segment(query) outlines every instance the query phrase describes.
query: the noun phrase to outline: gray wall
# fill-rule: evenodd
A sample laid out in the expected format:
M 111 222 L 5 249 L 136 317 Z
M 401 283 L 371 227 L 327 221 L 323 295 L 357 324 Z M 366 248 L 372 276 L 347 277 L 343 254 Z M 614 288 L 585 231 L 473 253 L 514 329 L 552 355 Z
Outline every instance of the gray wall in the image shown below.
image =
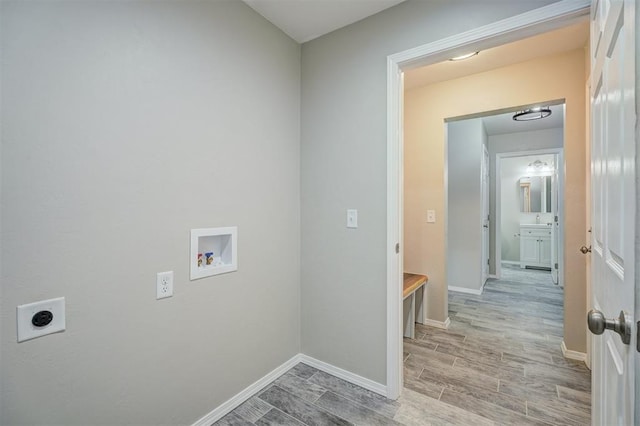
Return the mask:
M 33 2 L 2 2 L 2 171 L 1 214 L 2 220 L 1 391 L 0 424 L 190 424 L 300 351 L 299 309 L 300 179 L 299 175 L 300 47 L 240 1 L 178 2 Z M 239 269 L 233 273 L 190 282 L 188 278 L 190 228 L 238 225 Z M 66 296 L 67 332 L 16 344 L 15 306 L 57 296 Z M 175 297 L 155 301 L 155 272 L 175 271 Z
M 482 230 L 481 226 L 482 208 L 482 193 L 481 166 L 483 150 L 487 137 L 482 120 L 481 118 L 447 123 L 447 195 L 448 199 L 447 220 L 447 282 L 449 287 L 457 287 L 477 290 L 481 289 L 482 267 Z
M 496 225 L 496 199 L 495 195 L 496 169 L 496 154 L 503 153 L 519 152 L 555 148 L 562 148 L 564 139 L 564 128 L 554 128 L 542 130 L 495 135 L 489 135 L 488 140 L 488 145 L 490 160 L 490 180 L 491 184 L 490 199 L 490 230 L 491 234 L 490 243 L 490 273 L 495 274 L 496 268 L 495 243 L 497 238 L 502 238 L 499 232 L 501 228 Z M 519 244 L 518 246 L 518 258 L 519 256 Z
M 544 0 L 478 2 L 474 0 L 455 1 L 409 1 L 303 45 L 302 52 L 301 193 L 302 233 L 302 287 L 301 292 L 302 352 L 380 383 L 386 383 L 386 165 L 386 56 L 552 3 Z M 359 229 L 345 229 L 347 208 L 359 208 Z

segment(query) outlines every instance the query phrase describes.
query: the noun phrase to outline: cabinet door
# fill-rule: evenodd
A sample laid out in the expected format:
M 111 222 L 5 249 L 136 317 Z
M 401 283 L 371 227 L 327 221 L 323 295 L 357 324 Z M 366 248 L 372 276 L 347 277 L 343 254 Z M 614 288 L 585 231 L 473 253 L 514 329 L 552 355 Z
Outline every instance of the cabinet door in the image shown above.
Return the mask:
M 539 262 L 538 253 L 538 242 L 539 238 L 535 237 L 521 236 L 521 249 L 520 256 L 521 266 L 527 265 L 531 265 L 535 266 Z
M 552 267 L 551 262 L 551 237 L 539 237 L 539 256 L 540 254 L 539 261 L 541 266 L 548 267 Z

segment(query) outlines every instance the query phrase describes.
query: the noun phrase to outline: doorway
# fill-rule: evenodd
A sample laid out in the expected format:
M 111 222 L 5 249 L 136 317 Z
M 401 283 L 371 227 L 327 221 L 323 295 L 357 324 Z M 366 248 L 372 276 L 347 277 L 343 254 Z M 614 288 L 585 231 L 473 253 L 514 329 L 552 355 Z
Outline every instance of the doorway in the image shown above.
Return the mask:
M 418 65 L 436 63 L 463 50 L 483 49 L 562 27 L 575 22 L 577 17 L 587 17 L 589 9 L 589 3 L 577 3 L 561 2 L 551 7 L 543 7 L 532 13 L 528 13 L 474 30 L 415 49 L 390 56 L 388 60 L 388 154 L 388 238 L 389 242 L 387 308 L 387 395 L 391 398 L 396 398 L 402 389 L 401 300 L 401 279 L 404 250 L 396 251 L 396 242 L 406 249 L 401 233 L 402 225 L 402 166 L 403 150 L 401 145 L 403 106 L 402 72 Z M 442 291 L 443 274 L 428 274 L 431 280 L 428 297 L 427 314 L 439 317 L 435 321 L 446 327 L 447 300 Z M 566 98 L 573 106 L 567 120 L 584 120 L 584 104 L 584 86 L 579 84 L 580 102 L 571 95 Z M 560 89 L 552 84 L 540 93 L 543 99 L 564 98 Z M 575 324 L 577 334 L 584 334 L 583 318 L 580 314 L 580 325 Z M 436 227 L 440 238 L 446 233 L 446 220 L 444 226 Z M 446 199 L 435 210 L 445 211 Z M 577 209 L 584 212 L 585 205 L 576 205 Z M 576 289 L 566 286 L 569 293 Z M 434 248 L 439 249 L 437 241 L 434 241 Z M 583 345 L 579 336 L 577 346 Z M 566 88 L 567 82 L 559 85 Z M 549 96 L 550 92 L 559 94 Z M 572 340 L 567 346 L 574 345 Z M 488 105 L 492 99 L 486 99 Z
M 495 173 L 497 177 L 494 200 L 496 230 L 494 237 L 496 278 L 501 278 L 503 267 L 507 265 L 548 271 L 554 284 L 564 287 L 563 278 L 564 269 L 562 252 L 564 245 L 564 176 L 561 171 L 563 162 L 562 147 L 559 148 L 495 154 Z M 537 164 L 546 169 L 541 171 L 531 170 Z
M 487 278 L 500 278 L 503 263 L 524 268 L 535 268 L 548 271 L 556 285 L 564 270 L 561 265 L 564 230 L 563 202 L 564 198 L 564 161 L 562 153 L 564 130 L 564 105 L 549 106 L 550 116 L 538 122 L 515 122 L 512 118 L 517 111 L 495 114 L 490 111 L 478 114 L 474 118 L 458 117 L 447 120 L 446 162 L 447 210 L 447 276 L 448 290 L 481 295 Z M 407 164 L 404 170 L 410 172 L 412 164 Z M 527 202 L 522 203 L 526 194 Z

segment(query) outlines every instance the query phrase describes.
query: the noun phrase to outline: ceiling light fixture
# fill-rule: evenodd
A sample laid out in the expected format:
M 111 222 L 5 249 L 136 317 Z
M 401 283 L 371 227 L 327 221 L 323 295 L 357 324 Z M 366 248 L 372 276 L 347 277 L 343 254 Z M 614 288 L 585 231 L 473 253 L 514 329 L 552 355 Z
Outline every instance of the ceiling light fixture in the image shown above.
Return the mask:
M 479 54 L 479 51 L 475 51 L 475 52 L 470 53 L 455 57 L 448 59 L 450 61 L 459 61 L 463 60 L 468 59 L 475 56 Z
M 520 111 L 516 112 L 513 116 L 513 121 L 529 121 L 541 119 L 550 116 L 552 112 L 549 107 L 536 107 L 534 108 L 527 109 Z

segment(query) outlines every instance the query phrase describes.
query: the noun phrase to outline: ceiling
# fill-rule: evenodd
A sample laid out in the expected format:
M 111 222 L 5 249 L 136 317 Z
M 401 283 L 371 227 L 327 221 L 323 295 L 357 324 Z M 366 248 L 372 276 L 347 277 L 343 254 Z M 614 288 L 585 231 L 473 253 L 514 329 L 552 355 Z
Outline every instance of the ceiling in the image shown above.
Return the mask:
M 568 51 L 579 48 L 583 48 L 587 43 L 589 36 L 589 20 L 585 19 L 579 23 L 556 30 L 479 52 L 477 56 L 461 61 L 446 61 L 405 72 L 405 89 L 409 89 L 474 74 L 541 57 Z
M 311 40 L 375 14 L 381 11 L 401 3 L 406 0 L 244 0 L 244 2 L 269 21 L 299 43 L 304 43 Z
M 483 51 L 478 55 L 468 60 L 453 62 L 447 61 L 420 68 L 405 71 L 405 89 L 409 89 L 474 74 L 540 57 L 585 47 L 589 37 L 589 21 L 586 19 L 576 24 Z M 242 0 L 248 5 L 299 43 L 304 43 L 401 3 L 406 0 Z M 563 127 L 563 105 L 551 106 L 552 115 L 545 119 L 528 122 L 516 122 L 512 120 L 513 112 L 484 117 L 483 121 L 489 135 L 503 134 Z
M 489 136 L 493 135 L 533 131 L 554 128 L 562 128 L 564 121 L 564 105 L 555 105 L 550 107 L 552 114 L 548 117 L 542 119 L 530 121 L 515 121 L 512 119 L 514 112 L 507 113 L 483 117 L 482 120 L 485 126 L 486 131 Z

